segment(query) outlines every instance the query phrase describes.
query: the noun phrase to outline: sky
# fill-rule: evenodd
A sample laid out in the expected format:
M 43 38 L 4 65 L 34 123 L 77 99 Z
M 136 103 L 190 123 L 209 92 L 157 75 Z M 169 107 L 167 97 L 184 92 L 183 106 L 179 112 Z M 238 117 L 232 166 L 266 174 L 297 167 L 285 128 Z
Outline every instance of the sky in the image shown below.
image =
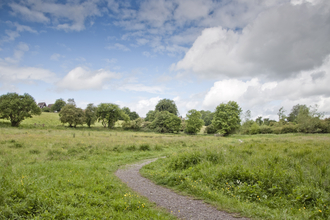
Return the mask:
M 115 103 L 122 107 L 126 106 L 144 118 L 148 110 L 153 110 L 158 101 L 165 98 L 174 100 L 182 117 L 191 109 L 214 111 L 221 102 L 236 101 L 244 112 L 250 110 L 253 119 L 259 116 L 266 118 L 277 119 L 278 110 L 283 106 L 288 115 L 295 104 L 318 105 L 318 110 L 330 116 L 330 0 L 324 0 L 139 0 L 135 1 L 123 0 L 1 0 L 0 5 L 0 95 L 10 92 L 27 93 L 34 97 L 37 102 L 54 103 L 56 99 L 74 99 L 78 107 L 84 108 L 90 103 Z

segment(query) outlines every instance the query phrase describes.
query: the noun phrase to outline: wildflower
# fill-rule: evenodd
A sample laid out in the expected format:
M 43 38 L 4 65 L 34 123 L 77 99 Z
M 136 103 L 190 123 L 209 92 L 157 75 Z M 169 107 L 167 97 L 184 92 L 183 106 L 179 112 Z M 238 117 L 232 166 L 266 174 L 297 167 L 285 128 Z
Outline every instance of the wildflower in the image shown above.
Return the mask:
M 320 210 L 318 211 L 322 213 L 322 211 Z

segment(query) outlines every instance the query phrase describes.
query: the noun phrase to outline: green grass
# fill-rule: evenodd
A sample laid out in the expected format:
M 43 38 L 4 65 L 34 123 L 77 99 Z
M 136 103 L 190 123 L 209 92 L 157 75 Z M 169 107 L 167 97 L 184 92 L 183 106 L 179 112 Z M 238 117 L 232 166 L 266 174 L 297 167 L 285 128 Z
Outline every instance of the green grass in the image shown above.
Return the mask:
M 330 219 L 330 162 L 330 135 L 313 135 L 289 134 L 284 135 L 233 136 L 228 138 L 223 138 L 206 146 L 182 149 L 144 167 L 141 171 L 143 175 L 153 180 L 158 184 L 165 185 L 178 191 L 204 199 L 222 209 L 232 212 L 237 212 L 244 216 L 266 219 Z M 242 139 L 243 143 L 238 142 L 238 138 Z

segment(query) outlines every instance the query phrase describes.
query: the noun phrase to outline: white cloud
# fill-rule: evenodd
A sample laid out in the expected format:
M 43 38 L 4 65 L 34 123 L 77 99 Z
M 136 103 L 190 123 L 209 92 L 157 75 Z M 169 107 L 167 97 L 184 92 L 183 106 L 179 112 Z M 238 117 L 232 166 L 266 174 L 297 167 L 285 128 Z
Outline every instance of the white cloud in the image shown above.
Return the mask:
M 19 62 L 22 58 L 25 55 L 23 54 L 29 50 L 29 46 L 25 43 L 21 42 L 16 46 L 16 49 L 14 51 L 13 57 L 6 57 L 4 60 L 8 63 L 14 64 Z
M 119 43 L 115 43 L 113 46 L 111 45 L 104 48 L 111 50 L 114 49 L 125 51 L 130 51 L 130 49 L 124 45 Z
M 287 111 L 290 111 L 293 105 L 300 104 L 312 105 L 317 104 L 320 106 L 320 111 L 330 112 L 330 89 L 328 85 L 330 81 L 330 57 L 328 57 L 322 66 L 308 71 L 303 71 L 294 78 L 289 78 L 278 81 L 263 82 L 257 78 L 247 81 L 232 79 L 223 80 L 215 82 L 213 87 L 209 90 L 204 99 L 203 104 L 203 108 L 213 110 L 218 105 L 223 102 L 227 102 L 231 100 L 238 102 L 245 110 L 250 109 L 254 116 L 259 115 L 270 116 L 276 120 L 276 113 L 281 106 L 284 106 Z
M 192 71 L 206 77 L 223 75 L 221 76 L 237 77 L 265 75 L 271 78 L 284 78 L 293 76 L 303 70 L 312 69 L 321 65 L 324 59 L 330 52 L 330 42 L 328 38 L 330 35 L 330 26 L 329 19 L 330 1 L 323 1 L 318 4 L 313 5 L 307 3 L 298 5 L 286 4 L 276 7 L 264 12 L 258 16 L 256 20 L 243 29 L 241 33 L 219 27 L 205 29 L 202 33 L 196 40 L 183 59 L 176 64 L 176 69 Z
M 12 3 L 8 5 L 12 8 L 13 12 L 14 13 L 12 14 L 17 16 L 18 14 L 22 16 L 26 19 L 30 21 L 37 22 L 46 23 L 50 21 L 50 19 L 45 16 L 42 12 L 30 10 L 28 7 L 20 5 L 15 3 Z
M 131 111 L 136 111 L 141 117 L 145 117 L 149 110 L 155 110 L 155 107 L 161 98 L 159 96 L 148 99 L 142 99 L 140 100 L 136 103 L 131 104 L 130 107 L 133 110 Z
M 106 58 L 108 59 L 105 59 L 103 60 L 110 64 L 114 64 L 118 62 L 118 60 L 114 58 L 110 59 Z
M 82 67 L 77 67 L 72 70 L 62 79 L 56 84 L 59 89 L 60 90 L 64 89 L 71 90 L 87 90 L 92 89 L 97 90 L 106 88 L 106 84 L 112 79 L 117 79 L 121 76 L 117 73 L 111 72 L 103 69 L 92 71 L 86 68 Z
M 20 32 L 28 31 L 26 32 L 28 32 L 37 34 L 38 32 L 30 27 L 25 25 L 21 25 L 16 22 L 6 21 L 6 25 L 7 23 L 8 25 L 16 28 L 16 30 L 8 30 L 10 29 L 5 30 L 5 32 L 7 36 L 3 37 L 0 41 L 0 43 L 5 42 L 13 41 L 14 40 L 18 37 L 20 37 Z

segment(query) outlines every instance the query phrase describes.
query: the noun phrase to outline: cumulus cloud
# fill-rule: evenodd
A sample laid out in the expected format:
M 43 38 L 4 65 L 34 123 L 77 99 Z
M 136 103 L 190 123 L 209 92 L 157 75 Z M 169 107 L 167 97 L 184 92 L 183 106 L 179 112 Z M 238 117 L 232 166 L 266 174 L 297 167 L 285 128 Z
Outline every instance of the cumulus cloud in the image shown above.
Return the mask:
M 159 96 L 148 99 L 142 99 L 135 103 L 133 103 L 130 105 L 129 106 L 132 110 L 136 111 L 141 117 L 145 117 L 147 112 L 155 109 L 155 107 L 161 98 Z
M 88 90 L 92 89 L 93 90 L 97 90 L 106 88 L 106 84 L 112 79 L 117 79 L 121 76 L 117 73 L 111 72 L 103 69 L 95 70 L 97 71 L 92 71 L 87 68 L 81 67 L 77 67 L 72 70 L 62 79 L 56 84 L 59 90 L 67 89 L 68 90 Z
M 328 21 L 330 18 L 330 1 L 321 1 L 317 4 L 304 3 L 296 5 L 288 3 L 261 13 L 255 20 L 243 29 L 241 33 L 219 27 L 209 28 L 205 29 L 202 33 L 196 40 L 183 59 L 176 64 L 176 70 L 186 70 L 195 72 L 204 76 L 216 76 L 239 77 L 263 75 L 272 78 L 282 78 L 291 77 L 304 70 L 309 70 L 321 65 L 326 57 L 330 52 L 330 42 L 327 37 L 330 36 L 330 24 Z
M 12 41 L 16 39 L 18 37 L 20 37 L 20 32 L 28 31 L 26 32 L 28 32 L 37 34 L 38 32 L 32 28 L 28 26 L 24 25 L 20 25 L 20 24 L 16 22 L 6 21 L 6 24 L 12 27 L 16 28 L 16 30 L 11 30 L 9 29 L 5 30 L 6 36 L 3 37 L 0 41 L 0 43 Z
M 276 118 L 276 113 L 281 106 L 284 106 L 287 111 L 290 111 L 292 106 L 296 104 L 304 104 L 311 105 L 318 104 L 320 107 L 320 111 L 330 112 L 330 89 L 328 85 L 330 81 L 330 58 L 328 57 L 323 65 L 312 70 L 307 71 L 303 71 L 294 78 L 289 78 L 278 81 L 262 82 L 259 78 L 254 78 L 248 81 L 233 79 L 228 79 L 215 82 L 213 86 L 205 96 L 203 103 L 204 108 L 212 110 L 218 105 L 223 102 L 227 102 L 231 100 L 238 102 L 245 110 L 250 109 L 255 116 L 260 115 Z

